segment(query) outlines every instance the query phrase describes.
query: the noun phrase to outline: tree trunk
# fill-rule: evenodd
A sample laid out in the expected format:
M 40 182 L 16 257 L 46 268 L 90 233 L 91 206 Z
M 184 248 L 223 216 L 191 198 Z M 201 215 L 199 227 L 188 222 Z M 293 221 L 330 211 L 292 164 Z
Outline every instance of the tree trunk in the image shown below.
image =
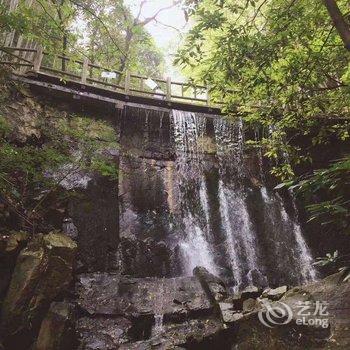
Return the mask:
M 336 2 L 336 0 L 324 0 L 324 3 L 333 22 L 335 27 L 339 34 L 343 42 L 346 49 L 350 51 L 350 29 L 349 25 L 342 14 Z
M 119 70 L 120 71 L 123 73 L 126 67 L 128 59 L 129 59 L 129 54 L 131 46 L 132 38 L 133 40 L 133 35 L 132 28 L 128 28 L 127 31 L 125 39 L 125 46 L 124 51 L 125 55 L 121 57 L 120 61 Z

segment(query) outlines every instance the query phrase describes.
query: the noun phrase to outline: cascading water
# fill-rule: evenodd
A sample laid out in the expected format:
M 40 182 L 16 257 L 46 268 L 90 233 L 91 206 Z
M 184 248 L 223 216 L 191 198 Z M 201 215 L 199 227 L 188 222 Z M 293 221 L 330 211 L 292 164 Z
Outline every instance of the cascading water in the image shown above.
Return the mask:
M 180 180 L 179 199 L 182 204 L 182 214 L 183 228 L 186 235 L 179 245 L 185 263 L 183 269 L 187 275 L 192 275 L 193 269 L 197 266 L 201 266 L 205 267 L 214 274 L 218 273 L 208 239 L 209 231 L 209 216 L 207 196 L 207 190 L 205 186 L 201 164 L 203 154 L 199 140 L 204 136 L 205 130 L 205 118 L 198 116 L 193 113 L 177 111 L 173 111 L 174 134 L 177 156 L 177 168 Z M 202 215 L 192 212 L 191 196 L 193 201 L 200 202 Z M 193 183 L 189 183 L 191 179 Z
M 190 275 L 195 266 L 204 266 L 212 273 L 231 278 L 232 286 L 237 289 L 253 284 L 264 285 L 293 282 L 298 283 L 315 279 L 316 275 L 312 265 L 312 258 L 308 247 L 304 239 L 298 222 L 287 214 L 281 197 L 274 193 L 269 193 L 263 183 L 258 186 L 247 185 L 247 173 L 244 162 L 245 157 L 242 120 L 230 123 L 221 118 L 211 119 L 203 115 L 178 111 L 173 111 L 172 115 L 175 146 L 178 189 L 181 212 L 179 220 L 182 224 L 179 245 L 184 273 Z M 254 210 L 259 211 L 260 221 L 254 215 Z M 261 175 L 261 182 L 265 181 Z M 208 126 L 212 125 L 211 131 Z M 255 200 L 250 199 L 254 196 Z

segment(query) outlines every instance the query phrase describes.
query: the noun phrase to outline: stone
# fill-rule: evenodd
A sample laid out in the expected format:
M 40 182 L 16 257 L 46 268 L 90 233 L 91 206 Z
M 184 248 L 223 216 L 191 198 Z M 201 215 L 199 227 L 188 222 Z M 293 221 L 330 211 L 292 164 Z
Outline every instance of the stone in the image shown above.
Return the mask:
M 62 229 L 63 232 L 72 239 L 75 240 L 79 239 L 78 238 L 78 232 L 77 228 L 74 224 L 73 219 L 68 217 L 63 220 Z
M 115 273 L 95 273 L 79 275 L 77 289 L 79 306 L 91 315 L 98 315 L 111 316 L 124 315 L 125 317 L 142 318 L 154 318 L 154 314 L 163 314 L 165 320 L 180 320 L 200 315 L 204 317 L 213 313 L 213 307 L 210 302 L 200 283 L 196 277 L 160 278 L 128 278 Z
M 350 283 L 345 283 L 341 281 L 341 274 L 336 274 L 316 282 L 294 288 L 286 292 L 280 301 L 270 302 L 271 307 L 277 306 L 281 306 L 280 302 L 284 303 L 292 310 L 293 318 L 289 323 L 277 326 L 267 327 L 260 322 L 258 317 L 258 311 L 262 310 L 263 306 L 261 305 L 253 312 L 247 314 L 235 323 L 236 329 L 235 336 L 232 349 L 238 350 L 259 349 L 263 350 L 278 349 L 305 350 L 304 349 L 350 349 Z M 304 305 L 305 301 L 309 307 L 310 317 L 305 318 L 306 322 L 313 317 L 316 310 L 317 302 L 326 306 L 326 313 L 330 314 L 322 317 L 318 314 L 317 318 L 322 319 L 327 319 L 329 323 L 328 327 L 317 326 L 313 324 L 299 325 L 297 321 L 299 317 L 300 305 Z
M 5 295 L 9 285 L 15 264 L 16 259 L 20 251 L 20 250 L 24 248 L 29 238 L 29 234 L 25 232 L 22 231 L 18 232 L 12 232 L 7 235 L 1 235 L 0 238 L 0 299 Z
M 103 318 L 96 318 L 82 317 L 77 322 L 76 329 L 79 339 L 80 347 L 79 345 L 79 350 L 114 350 L 120 345 L 130 340 L 128 334 L 131 330 L 132 326 L 132 322 L 123 317 L 118 317 L 109 319 Z
M 17 252 L 25 245 L 29 238 L 29 234 L 27 232 L 19 231 L 20 232 L 15 232 L 10 234 L 7 236 L 4 236 L 7 238 L 1 240 L 6 242 L 3 250 L 2 252 L 6 254 L 13 254 Z
M 243 313 L 248 313 L 254 311 L 257 307 L 257 300 L 252 298 L 250 298 L 245 300 L 244 299 L 243 306 Z
M 243 317 L 243 314 L 238 312 L 234 310 L 234 305 L 231 303 L 224 302 L 220 302 L 219 305 L 220 310 L 222 319 L 224 323 L 232 323 L 238 320 L 242 317 Z
M 41 325 L 39 333 L 34 350 L 65 350 L 73 347 L 75 332 L 74 328 L 75 324 L 74 313 L 74 305 L 66 302 L 52 302 L 50 308 Z
M 311 314 L 317 311 L 317 302 L 326 308 L 325 313 L 329 315 L 318 317 L 322 319 L 326 318 L 329 320 L 330 328 L 332 332 L 332 339 L 339 348 L 346 349 L 350 348 L 350 283 L 342 281 L 342 273 L 336 273 L 322 280 L 302 286 L 293 288 L 286 293 L 281 300 L 283 302 L 288 304 L 296 315 L 300 308 L 300 302 L 309 302 L 311 305 Z
M 66 290 L 71 281 L 74 261 L 77 245 L 70 238 L 63 234 L 59 233 L 51 233 L 46 235 L 38 234 L 31 240 L 26 248 L 22 250 L 17 259 L 10 285 L 3 303 L 2 314 L 2 325 L 4 333 L 5 343 L 9 341 L 13 348 L 22 348 L 17 344 L 12 344 L 11 341 L 15 338 L 19 340 L 22 336 L 21 343 L 25 344 L 25 339 L 30 340 L 31 335 L 39 330 L 40 324 L 51 302 L 61 293 Z M 16 338 L 11 336 L 16 334 Z
M 205 318 L 203 319 L 190 320 L 186 323 L 164 325 L 161 335 L 150 339 L 124 344 L 119 347 L 120 350 L 140 350 L 157 349 L 161 350 L 166 349 L 177 349 L 182 348 L 191 349 L 202 348 L 200 344 L 204 343 L 213 339 L 216 339 L 222 336 L 223 329 L 224 329 L 220 320 L 211 318 Z M 220 348 L 218 343 L 216 348 Z
M 267 288 L 269 289 L 264 290 L 264 291 L 262 294 L 263 297 L 273 300 L 277 300 L 279 299 L 287 292 L 288 288 L 287 286 L 283 286 L 273 289 Z
M 243 306 L 243 300 L 241 292 L 237 292 L 229 296 L 227 299 L 228 300 L 233 304 L 235 309 L 238 310 L 242 310 Z
M 120 251 L 121 269 L 122 273 L 126 275 L 130 275 L 134 277 L 162 277 L 169 276 L 171 271 L 170 258 L 171 253 L 164 241 L 157 242 L 150 238 L 145 240 L 141 240 L 134 238 L 127 238 L 123 237 L 121 240 L 119 250 Z
M 207 292 L 210 299 L 214 302 L 218 302 L 224 300 L 228 295 L 226 286 L 224 282 L 218 277 L 208 272 L 207 268 L 201 267 L 196 267 L 193 271 L 193 273 L 199 280 L 202 285 L 203 289 Z
M 118 203 L 118 184 L 115 180 L 96 175 L 88 182 L 87 189 L 79 191 L 79 196 L 75 196 L 70 199 L 68 212 L 69 216 L 73 221 L 78 233 L 78 257 L 81 262 L 80 272 L 110 271 L 114 271 L 118 270 L 118 259 L 117 257 L 119 240 L 118 223 L 119 218 Z
M 241 296 L 243 300 L 245 300 L 249 298 L 256 298 L 260 296 L 261 292 L 261 291 L 258 287 L 254 286 L 248 286 L 241 292 Z

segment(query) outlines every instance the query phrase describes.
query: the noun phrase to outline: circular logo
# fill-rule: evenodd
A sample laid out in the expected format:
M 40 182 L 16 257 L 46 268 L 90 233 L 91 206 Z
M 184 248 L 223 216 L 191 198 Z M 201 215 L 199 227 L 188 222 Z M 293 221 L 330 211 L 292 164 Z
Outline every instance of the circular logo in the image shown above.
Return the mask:
M 264 309 L 259 311 L 258 316 L 261 323 L 267 327 L 272 328 L 277 325 L 283 325 L 287 324 L 291 321 L 293 317 L 293 313 L 291 308 L 286 304 L 282 302 L 277 302 L 272 305 L 269 303 L 264 303 Z

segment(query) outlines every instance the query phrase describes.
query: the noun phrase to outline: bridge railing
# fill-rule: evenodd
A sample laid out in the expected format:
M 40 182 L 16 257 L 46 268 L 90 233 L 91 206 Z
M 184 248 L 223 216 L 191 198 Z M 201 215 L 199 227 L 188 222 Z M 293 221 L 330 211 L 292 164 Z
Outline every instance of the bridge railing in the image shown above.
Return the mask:
M 197 104 L 209 106 L 218 106 L 222 104 L 221 102 L 211 98 L 209 87 L 183 82 L 177 82 L 170 79 L 151 78 L 146 76 L 130 73 L 129 71 L 123 72 L 91 63 L 85 57 L 83 60 L 58 54 L 54 54 L 44 51 L 40 46 L 34 49 L 29 48 L 7 47 L 1 47 L 0 64 L 12 66 L 15 71 L 20 74 L 25 74 L 30 71 L 48 74 L 66 80 L 79 82 L 83 84 L 97 86 L 104 89 L 115 91 L 129 95 L 135 95 L 161 99 L 169 101 L 183 102 L 191 104 Z

